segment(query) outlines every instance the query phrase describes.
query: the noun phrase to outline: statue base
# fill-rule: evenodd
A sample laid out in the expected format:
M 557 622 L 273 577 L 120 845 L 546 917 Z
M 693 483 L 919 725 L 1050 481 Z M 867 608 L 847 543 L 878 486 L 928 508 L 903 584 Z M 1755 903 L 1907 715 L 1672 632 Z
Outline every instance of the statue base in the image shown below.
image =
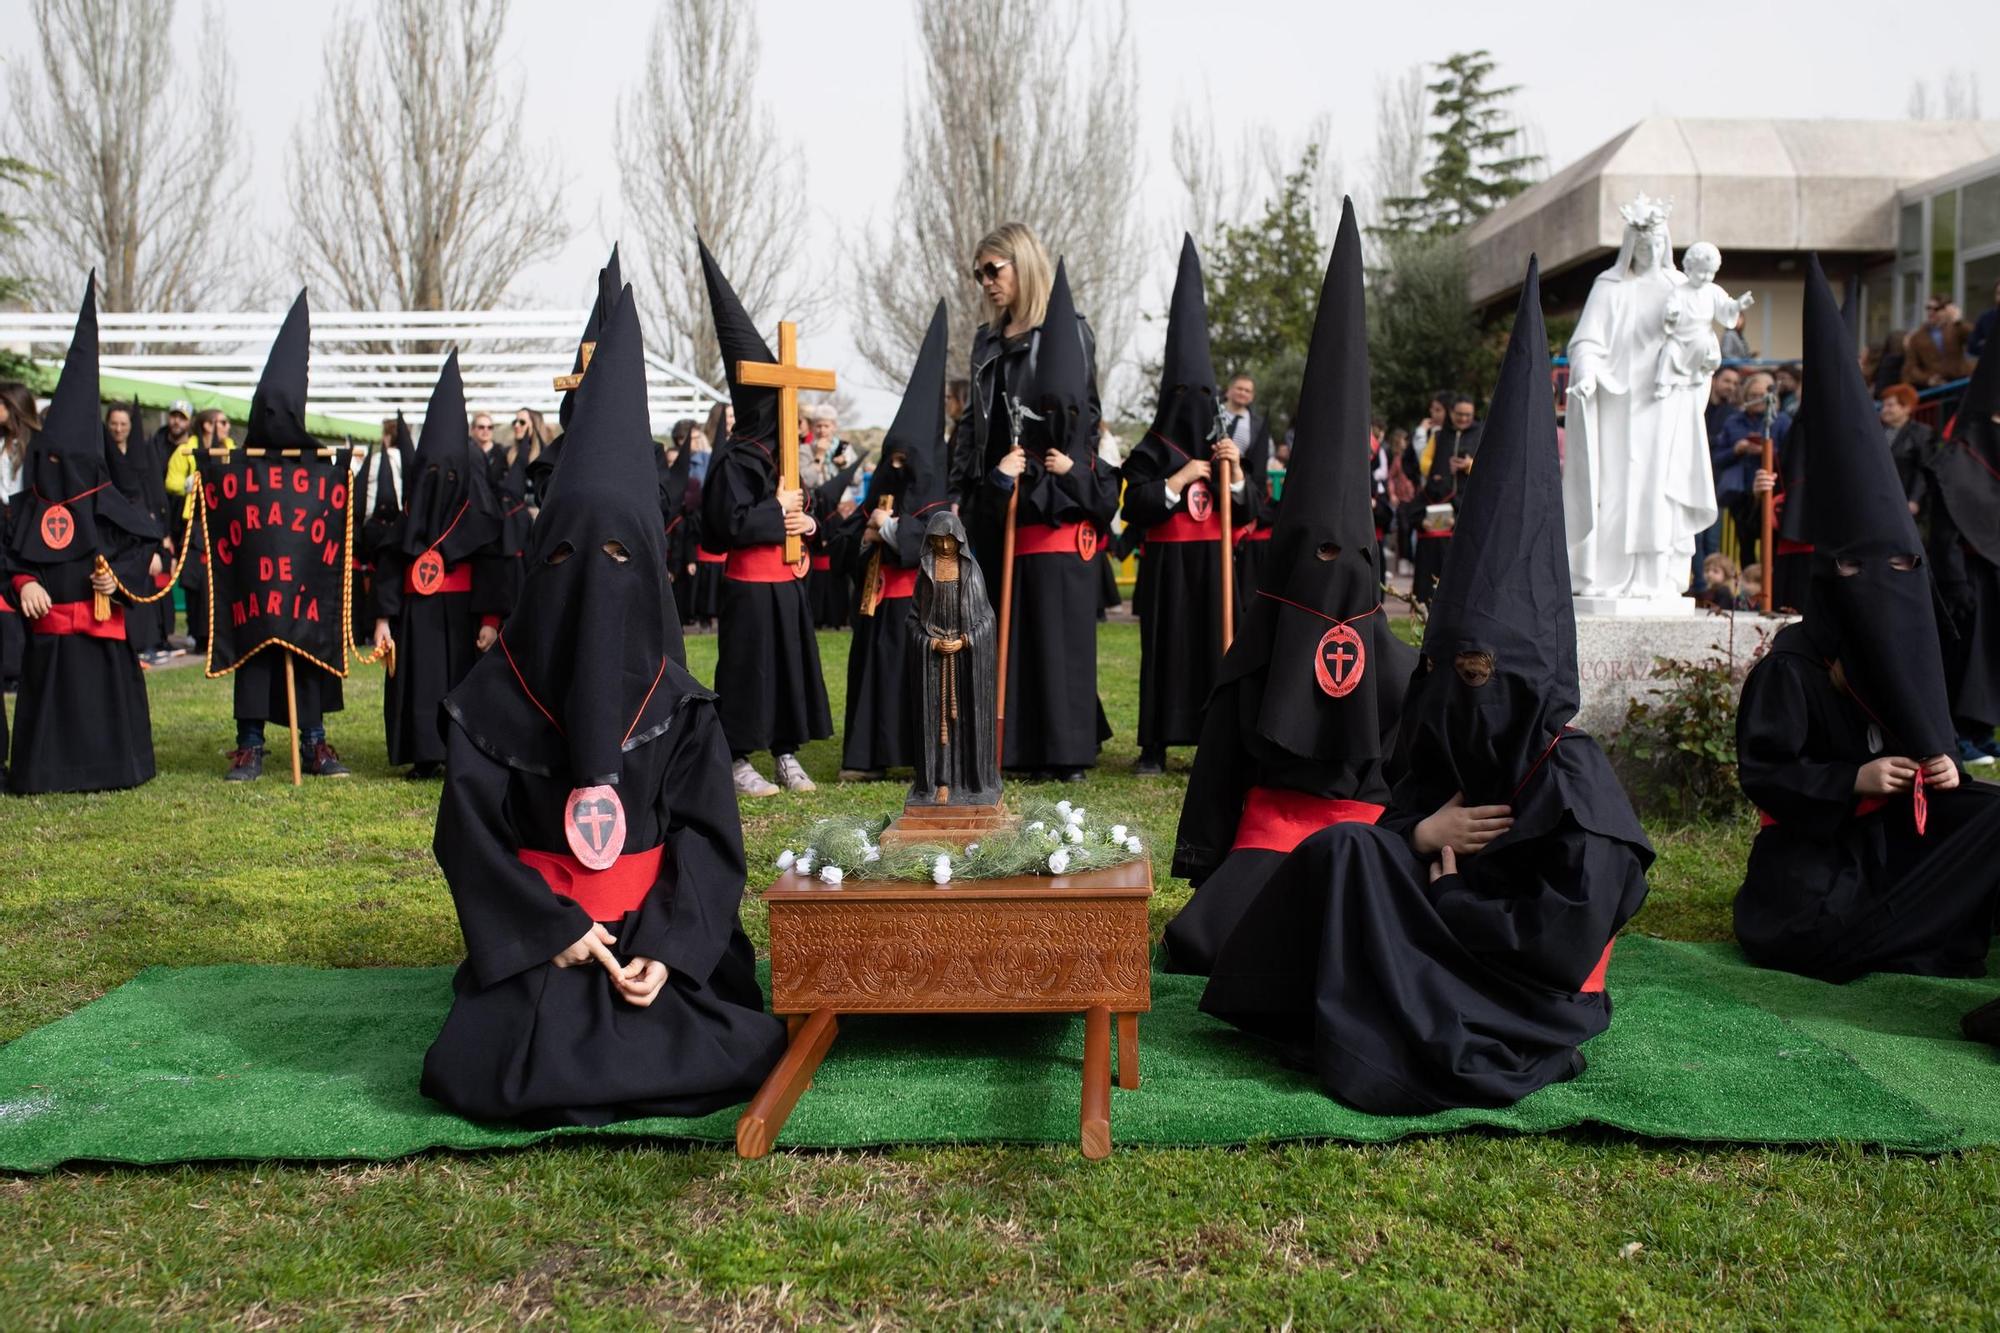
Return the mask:
M 1694 617 L 1700 609 L 1691 597 L 1676 595 L 1654 598 L 1600 596 L 1579 594 L 1573 597 L 1574 612 L 1579 621 L 1587 616 L 1662 619 Z
M 1006 810 L 1003 802 L 983 806 L 908 805 L 879 837 L 881 845 L 901 845 L 917 843 L 940 843 L 962 847 L 1000 830 L 1017 826 L 1019 819 Z
M 1699 608 L 1682 598 L 1688 609 L 1665 615 L 1644 616 L 1632 613 L 1588 614 L 1583 610 L 1586 599 L 1577 599 L 1577 622 L 1580 707 L 1573 724 L 1606 740 L 1623 730 L 1630 702 L 1653 696 L 1659 658 L 1704 662 L 1719 658 L 1727 662 L 1737 686 L 1772 637 L 1794 618 L 1748 612 L 1722 612 Z

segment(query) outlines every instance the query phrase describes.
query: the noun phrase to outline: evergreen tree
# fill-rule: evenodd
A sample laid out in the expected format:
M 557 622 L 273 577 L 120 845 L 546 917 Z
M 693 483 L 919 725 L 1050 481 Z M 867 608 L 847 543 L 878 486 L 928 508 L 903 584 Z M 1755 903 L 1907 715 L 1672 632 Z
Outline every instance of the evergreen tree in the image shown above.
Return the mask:
M 1316 195 L 1320 163 L 1317 145 L 1307 146 L 1298 165 L 1267 205 L 1262 217 L 1243 225 L 1223 225 L 1203 256 L 1211 346 L 1216 373 L 1225 380 L 1238 372 L 1251 375 L 1259 386 L 1261 406 L 1271 413 L 1273 433 L 1281 433 L 1295 404 L 1326 260 L 1318 238 Z
M 1425 86 L 1432 99 L 1431 160 L 1423 176 L 1423 195 L 1385 199 L 1386 219 L 1376 230 L 1381 234 L 1454 233 L 1467 228 L 1498 205 L 1522 192 L 1531 182 L 1527 174 L 1542 158 L 1520 150 L 1521 128 L 1513 122 L 1506 105 L 1519 86 L 1490 87 L 1487 81 L 1498 66 L 1486 50 L 1455 53 L 1437 66 L 1439 78 Z

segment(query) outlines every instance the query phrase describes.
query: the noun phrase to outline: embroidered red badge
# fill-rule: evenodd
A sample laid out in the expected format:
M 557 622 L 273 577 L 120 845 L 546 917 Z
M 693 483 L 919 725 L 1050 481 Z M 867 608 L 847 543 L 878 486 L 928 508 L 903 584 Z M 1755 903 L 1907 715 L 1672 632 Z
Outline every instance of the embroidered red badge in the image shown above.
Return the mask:
M 40 532 L 43 543 L 52 551 L 61 551 L 67 548 L 75 536 L 75 523 L 73 515 L 65 505 L 57 503 L 48 506 L 41 517 Z
M 424 596 L 433 595 L 444 582 L 446 570 L 442 556 L 435 549 L 425 551 L 416 559 L 411 572 L 412 586 L 417 593 Z
M 586 867 L 593 870 L 606 870 L 618 859 L 626 837 L 626 817 L 616 788 L 601 785 L 573 790 L 567 801 L 564 826 L 567 841 L 573 855 Z
M 1099 539 L 1097 529 L 1092 523 L 1084 522 L 1077 527 L 1076 546 L 1080 559 L 1087 562 L 1094 558 L 1098 548 Z
M 1364 642 L 1355 630 L 1346 624 L 1335 624 L 1320 640 L 1316 651 L 1315 672 L 1318 685 L 1329 697 L 1340 698 L 1352 692 L 1360 682 L 1366 670 L 1366 651 Z

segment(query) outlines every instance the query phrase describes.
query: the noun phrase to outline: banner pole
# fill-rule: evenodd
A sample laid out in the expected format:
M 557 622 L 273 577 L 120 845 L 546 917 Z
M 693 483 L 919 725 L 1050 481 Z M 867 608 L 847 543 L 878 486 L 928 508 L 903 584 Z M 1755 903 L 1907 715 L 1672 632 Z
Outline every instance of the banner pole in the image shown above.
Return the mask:
M 295 787 L 302 785 L 301 748 L 299 732 L 294 654 L 288 650 L 280 649 L 284 657 L 288 721 L 290 736 L 292 782 Z

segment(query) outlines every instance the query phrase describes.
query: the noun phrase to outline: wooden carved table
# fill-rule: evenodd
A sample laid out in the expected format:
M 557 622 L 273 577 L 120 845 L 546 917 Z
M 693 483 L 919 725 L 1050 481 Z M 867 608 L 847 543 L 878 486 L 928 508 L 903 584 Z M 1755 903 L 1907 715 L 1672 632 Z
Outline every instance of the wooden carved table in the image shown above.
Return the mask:
M 772 1011 L 788 1021 L 788 1048 L 737 1123 L 738 1155 L 754 1159 L 768 1152 L 836 1035 L 838 1014 L 1083 1014 L 1086 1019 L 1080 1139 L 1084 1156 L 1099 1160 L 1110 1153 L 1111 1032 L 1116 1019 L 1118 1087 L 1138 1087 L 1138 1015 L 1151 1009 L 1148 904 L 1152 889 L 1151 863 L 1144 859 L 1086 874 L 956 882 L 946 886 L 851 880 L 836 888 L 787 871 L 763 895 L 770 912 Z

